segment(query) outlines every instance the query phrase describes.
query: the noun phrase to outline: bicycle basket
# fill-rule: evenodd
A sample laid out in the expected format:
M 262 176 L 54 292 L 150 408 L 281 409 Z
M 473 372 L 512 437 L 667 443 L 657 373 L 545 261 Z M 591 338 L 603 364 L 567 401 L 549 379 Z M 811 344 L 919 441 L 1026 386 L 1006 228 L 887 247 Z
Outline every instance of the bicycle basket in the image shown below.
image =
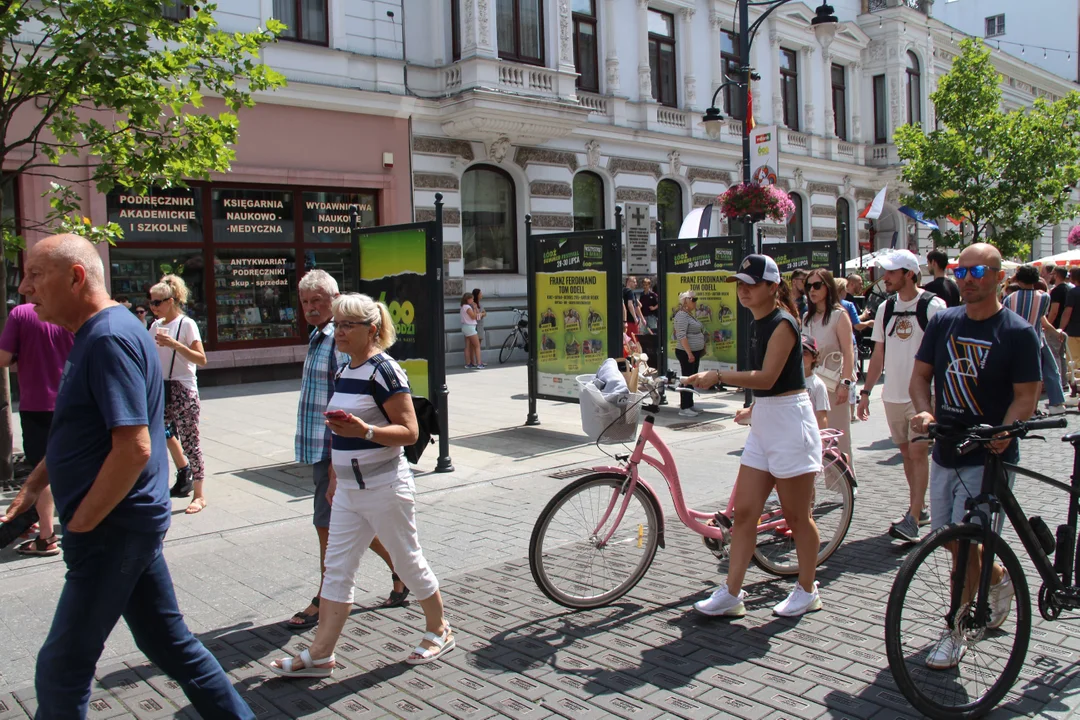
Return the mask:
M 614 404 L 605 399 L 601 391 L 592 384 L 596 375 L 588 374 L 576 376 L 579 388 L 582 429 L 591 440 L 607 444 L 631 443 L 636 437 L 642 414 L 643 399 L 647 393 L 641 392 L 630 393 L 620 397 Z

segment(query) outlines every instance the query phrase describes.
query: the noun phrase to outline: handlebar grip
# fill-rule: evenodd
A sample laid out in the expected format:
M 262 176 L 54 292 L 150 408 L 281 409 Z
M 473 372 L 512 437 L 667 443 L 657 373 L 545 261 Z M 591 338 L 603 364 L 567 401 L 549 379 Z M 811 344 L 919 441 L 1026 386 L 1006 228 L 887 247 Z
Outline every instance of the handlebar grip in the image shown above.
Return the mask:
M 1058 429 L 1067 427 L 1067 418 L 1059 416 L 1057 417 L 1032 420 L 1024 422 L 1028 430 Z

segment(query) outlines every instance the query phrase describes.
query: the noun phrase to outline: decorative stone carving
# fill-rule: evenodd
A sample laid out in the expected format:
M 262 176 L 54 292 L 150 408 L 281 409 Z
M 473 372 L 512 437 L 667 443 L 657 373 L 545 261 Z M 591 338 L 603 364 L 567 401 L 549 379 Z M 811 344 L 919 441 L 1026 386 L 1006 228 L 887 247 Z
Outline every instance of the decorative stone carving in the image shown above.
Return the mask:
M 652 101 L 651 74 L 651 68 L 647 65 L 639 65 L 638 69 L 639 91 L 639 97 L 640 101 L 645 102 Z
M 872 189 L 857 188 L 855 191 L 855 198 L 857 202 L 865 200 L 868 201 L 872 201 L 876 195 L 876 191 Z
M 696 77 L 693 75 L 686 75 L 684 78 L 684 83 L 686 104 L 687 108 L 691 108 L 695 106 L 697 102 L 696 93 Z
M 443 221 L 445 226 L 460 226 L 461 218 L 460 210 L 456 208 L 443 208 Z M 435 220 L 435 207 L 416 207 L 414 214 L 414 222 L 427 222 Z
M 710 26 L 713 32 L 718 32 L 724 29 L 724 25 L 725 19 L 723 15 L 714 11 L 710 13 Z
M 435 211 L 433 207 L 416 207 L 414 211 L 414 222 L 430 222 L 435 220 Z
M 561 198 L 571 198 L 573 194 L 570 183 L 545 181 L 533 181 L 530 185 L 530 194 L 534 197 Z
M 464 0 L 464 12 L 465 38 L 464 49 L 471 50 L 476 48 L 475 14 L 474 13 L 476 0 Z
M 595 168 L 599 166 L 601 155 L 601 148 L 599 142 L 594 139 L 590 139 L 585 145 L 586 156 L 588 167 Z
M 835 240 L 837 235 L 836 228 L 823 228 L 815 227 L 811 229 L 811 238 L 817 240 L 817 239 L 826 240 Z
M 853 185 L 850 176 L 845 175 L 842 179 L 841 188 L 843 195 L 848 195 L 851 193 Z
M 489 31 L 489 0 L 476 0 L 478 13 L 479 25 L 479 44 L 486 47 L 488 45 Z
M 656 203 L 656 194 L 654 190 L 637 188 L 617 187 L 615 193 L 615 198 L 616 202 L 635 202 Z
M 836 209 L 834 206 L 818 205 L 813 205 L 811 208 L 811 215 L 814 217 L 836 217 Z
M 458 260 L 462 258 L 462 246 L 458 243 L 445 243 L 443 247 L 444 253 L 443 261 Z
M 695 208 L 704 207 L 712 203 L 717 203 L 717 195 L 705 193 L 693 194 L 693 207 Z
M 862 136 L 861 119 L 861 115 L 854 115 L 852 118 L 852 139 L 857 142 Z
M 766 237 L 775 237 L 786 238 L 787 234 L 787 230 L 786 226 L 778 225 L 760 224 L 757 226 L 760 230 L 762 235 Z
M 772 27 L 771 25 L 768 35 L 769 42 L 772 47 L 778 47 L 780 42 L 780 37 L 778 32 L 773 25 Z
M 613 157 L 609 159 L 607 170 L 613 177 L 621 173 L 628 173 L 650 175 L 659 180 L 663 174 L 659 163 L 628 158 Z
M 553 229 L 573 229 L 574 225 L 573 219 L 573 215 L 568 213 L 532 213 L 532 224 L 533 228 Z
M 567 0 L 560 0 L 559 5 L 559 12 L 561 56 L 561 62 L 572 65 L 574 61 L 572 45 L 571 13 L 569 4 Z
M 702 181 L 714 182 L 728 184 L 732 183 L 732 175 L 729 171 L 710 168 L 694 167 L 689 167 L 686 177 L 689 182 Z
M 890 113 L 893 128 L 898 127 L 901 123 L 901 103 L 899 91 L 899 87 L 900 83 L 893 81 L 890 85 L 889 95 Z
M 880 41 L 871 41 L 867 48 L 871 62 L 880 62 L 884 60 L 885 56 L 885 49 L 883 43 Z
M 806 54 L 807 58 L 812 58 L 815 53 L 817 49 L 816 46 L 810 45 L 802 45 L 802 51 Z
M 457 177 L 453 175 L 438 173 L 424 173 L 416 172 L 413 177 L 414 189 L 435 190 L 450 190 L 457 191 L 459 188 L 459 182 Z
M 530 163 L 563 166 L 568 168 L 572 173 L 578 169 L 578 163 L 576 153 L 567 152 L 531 147 L 517 147 L 515 151 L 514 162 L 523 168 L 527 168 Z
M 783 98 L 779 95 L 773 95 L 773 116 L 777 123 L 777 124 L 781 124 L 780 122 L 783 117 Z
M 460 298 L 463 294 L 464 282 L 464 278 L 450 278 L 444 274 L 444 297 L 455 297 Z
M 606 58 L 606 70 L 607 92 L 613 94 L 617 94 L 620 86 L 619 63 L 618 59 L 614 56 Z
M 796 167 L 793 174 L 793 181 L 796 190 L 804 190 L 806 186 L 806 183 L 803 172 L 800 167 Z
M 506 157 L 510 147 L 510 141 L 505 135 L 495 140 L 486 144 L 487 156 L 490 161 L 501 164 Z
M 459 157 L 469 162 L 475 160 L 472 145 L 468 141 L 426 136 L 414 136 L 413 141 L 413 151 L 419 154 L 441 155 Z
M 668 153 L 668 157 L 670 174 L 675 175 L 680 175 L 682 167 L 680 152 L 677 150 L 673 150 Z
M 810 125 L 813 120 L 815 116 L 815 106 L 811 103 L 804 103 L 804 116 L 808 125 Z
M 443 215 L 443 221 L 445 226 L 459 226 L 461 223 L 461 214 L 459 209 L 455 208 L 444 208 Z
M 814 182 L 809 182 L 807 185 L 807 192 L 811 194 L 823 194 L 838 195 L 838 189 L 836 185 L 826 183 Z

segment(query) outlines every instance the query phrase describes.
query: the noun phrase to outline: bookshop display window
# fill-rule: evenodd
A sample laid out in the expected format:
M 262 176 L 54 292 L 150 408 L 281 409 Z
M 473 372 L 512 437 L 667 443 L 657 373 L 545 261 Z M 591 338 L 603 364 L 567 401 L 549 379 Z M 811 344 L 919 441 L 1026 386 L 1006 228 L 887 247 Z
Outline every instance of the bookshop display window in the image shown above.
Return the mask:
M 376 192 L 281 186 L 236 186 L 231 184 L 193 182 L 189 188 L 156 189 L 143 197 L 118 191 L 107 195 L 108 219 L 121 225 L 125 236 L 110 251 L 111 293 L 128 296 L 132 302 L 144 301 L 150 287 L 168 272 L 183 276 L 192 294 L 185 312 L 196 320 L 209 350 L 294 344 L 305 338 L 308 328 L 302 316 L 296 284 L 305 271 L 318 268 L 328 271 L 338 282 L 342 292 L 353 291 L 350 216 L 355 207 L 361 228 L 378 223 Z

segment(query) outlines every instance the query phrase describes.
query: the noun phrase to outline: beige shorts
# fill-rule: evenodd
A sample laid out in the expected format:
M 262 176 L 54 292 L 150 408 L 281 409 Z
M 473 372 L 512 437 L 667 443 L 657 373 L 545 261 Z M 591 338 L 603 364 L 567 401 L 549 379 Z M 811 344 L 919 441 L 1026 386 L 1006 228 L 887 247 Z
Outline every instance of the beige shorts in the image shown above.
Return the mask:
M 911 438 L 919 436 L 911 430 L 910 421 L 916 414 L 912 402 L 902 403 L 883 402 L 887 423 L 889 427 L 892 441 L 897 445 L 909 443 Z

